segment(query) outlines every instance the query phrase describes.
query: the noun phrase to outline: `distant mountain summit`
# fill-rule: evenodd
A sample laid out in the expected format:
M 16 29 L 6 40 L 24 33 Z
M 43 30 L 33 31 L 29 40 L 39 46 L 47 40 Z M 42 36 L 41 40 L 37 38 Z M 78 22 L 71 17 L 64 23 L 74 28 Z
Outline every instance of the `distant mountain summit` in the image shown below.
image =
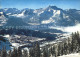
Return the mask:
M 0 9 L 0 13 L 1 11 L 0 16 L 0 21 L 1 19 L 0 24 L 3 24 L 1 23 L 5 21 L 3 20 L 6 20 L 5 23 L 5 26 L 21 26 L 34 25 L 40 25 L 38 26 L 42 25 L 46 25 L 59 26 L 72 26 L 78 23 L 80 23 L 80 10 L 72 9 L 70 9 L 64 10 L 55 6 L 49 6 L 46 8 L 34 9 L 30 9 L 26 8 L 21 10 L 19 10 L 15 8 L 8 8 Z M 4 26 L 4 24 L 2 25 L 0 26 Z
M 57 10 L 61 10 L 63 9 L 56 7 L 58 6 L 50 6 L 50 5 L 46 8 L 51 9 Z

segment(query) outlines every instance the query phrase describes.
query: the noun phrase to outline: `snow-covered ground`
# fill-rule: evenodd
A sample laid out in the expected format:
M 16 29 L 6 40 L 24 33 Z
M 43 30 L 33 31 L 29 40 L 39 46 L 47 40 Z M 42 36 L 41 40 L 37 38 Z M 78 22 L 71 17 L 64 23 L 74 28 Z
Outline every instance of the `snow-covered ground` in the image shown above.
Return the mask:
M 80 57 L 80 53 L 76 53 L 72 54 L 60 56 L 58 57 Z
M 8 39 L 12 46 L 12 47 L 16 47 L 23 46 L 30 44 L 29 42 L 28 44 L 28 38 L 30 42 L 41 41 L 41 40 L 45 40 L 45 38 L 40 38 L 32 37 L 21 35 L 16 35 L 12 36 L 8 35 L 4 35 L 4 37 Z M 43 43 L 39 46 L 42 47 L 43 47 L 47 45 L 51 45 L 57 43 L 57 42 L 61 42 L 66 40 L 65 37 L 66 39 L 69 35 L 65 33 L 65 34 L 58 33 L 60 34 L 57 33 L 55 34 L 59 36 L 55 38 L 57 38 L 57 39 L 53 41 L 47 41 L 41 42 Z
M 21 46 L 23 46 L 30 45 L 30 44 L 35 42 L 38 41 L 47 40 L 45 38 L 41 38 L 28 36 L 22 35 L 5 35 L 2 37 L 5 37 L 9 42 L 12 46 L 11 47 L 11 48 L 16 47 L 17 48 Z M 25 48 L 27 48 L 26 46 Z M 2 43 L 1 42 L 1 44 L 2 44 Z

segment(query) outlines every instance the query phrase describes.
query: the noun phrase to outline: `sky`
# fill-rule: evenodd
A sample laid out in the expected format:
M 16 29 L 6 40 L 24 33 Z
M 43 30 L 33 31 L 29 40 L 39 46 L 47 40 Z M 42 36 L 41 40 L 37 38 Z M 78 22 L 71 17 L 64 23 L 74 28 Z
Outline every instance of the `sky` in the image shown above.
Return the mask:
M 80 0 L 0 0 L 0 8 L 16 8 L 20 9 L 27 8 L 34 9 L 45 8 L 49 6 L 49 5 L 54 6 L 56 6 L 63 9 L 80 9 Z

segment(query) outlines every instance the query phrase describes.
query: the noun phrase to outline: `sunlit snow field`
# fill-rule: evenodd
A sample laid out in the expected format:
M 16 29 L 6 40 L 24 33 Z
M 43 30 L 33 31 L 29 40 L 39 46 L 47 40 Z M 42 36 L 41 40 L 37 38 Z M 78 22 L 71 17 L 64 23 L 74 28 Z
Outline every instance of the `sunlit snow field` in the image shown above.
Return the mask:
M 73 54 L 72 54 L 60 56 L 58 57 L 80 57 L 80 54 L 79 53 L 75 53 Z

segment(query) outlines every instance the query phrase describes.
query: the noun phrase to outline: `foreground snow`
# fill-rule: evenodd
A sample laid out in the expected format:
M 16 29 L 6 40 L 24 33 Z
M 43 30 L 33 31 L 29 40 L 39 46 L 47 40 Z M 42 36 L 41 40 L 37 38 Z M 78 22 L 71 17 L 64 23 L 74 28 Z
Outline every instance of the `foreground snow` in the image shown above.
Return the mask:
M 58 57 L 80 57 L 80 53 L 76 53 L 72 54 L 60 56 Z

